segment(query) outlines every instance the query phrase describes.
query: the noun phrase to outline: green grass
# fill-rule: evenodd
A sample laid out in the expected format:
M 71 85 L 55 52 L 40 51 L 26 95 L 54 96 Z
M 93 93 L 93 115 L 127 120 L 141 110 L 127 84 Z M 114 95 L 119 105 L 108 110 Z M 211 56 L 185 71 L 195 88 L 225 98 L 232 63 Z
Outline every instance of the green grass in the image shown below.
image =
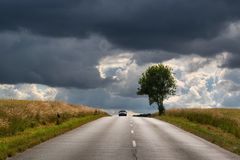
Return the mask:
M 194 134 L 199 136 L 226 149 L 230 151 L 240 155 L 240 110 L 236 109 L 173 109 L 171 110 L 167 110 L 165 116 L 155 116 L 155 118 L 166 121 Z
M 28 148 L 47 140 L 58 135 L 89 122 L 97 119 L 107 115 L 101 114 L 97 114 L 99 115 L 90 115 L 82 116 L 78 118 L 72 118 L 60 124 L 61 125 L 52 124 L 41 126 L 39 126 L 35 128 L 30 128 L 18 133 L 18 134 L 11 136 L 5 137 L 1 137 L 0 140 L 0 160 L 4 160 L 5 158 L 9 156 L 13 156 L 16 152 L 21 152 L 27 149 Z
M 8 156 L 11 156 L 18 152 L 24 151 L 26 149 L 42 142 L 48 139 L 70 130 L 79 126 L 86 123 L 107 115 L 108 114 L 98 109 L 82 105 L 73 105 L 62 102 L 50 101 L 38 101 L 16 100 L 0 100 L 0 160 L 4 159 Z

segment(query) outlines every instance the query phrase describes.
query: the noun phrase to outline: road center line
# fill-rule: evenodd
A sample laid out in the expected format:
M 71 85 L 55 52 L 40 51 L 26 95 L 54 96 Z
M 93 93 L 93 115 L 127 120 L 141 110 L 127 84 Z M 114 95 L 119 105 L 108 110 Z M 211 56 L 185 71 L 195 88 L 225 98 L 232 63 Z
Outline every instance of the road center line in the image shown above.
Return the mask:
M 136 141 L 134 139 L 132 142 L 133 147 L 136 147 Z
M 134 134 L 134 132 L 135 131 L 131 130 L 131 133 Z

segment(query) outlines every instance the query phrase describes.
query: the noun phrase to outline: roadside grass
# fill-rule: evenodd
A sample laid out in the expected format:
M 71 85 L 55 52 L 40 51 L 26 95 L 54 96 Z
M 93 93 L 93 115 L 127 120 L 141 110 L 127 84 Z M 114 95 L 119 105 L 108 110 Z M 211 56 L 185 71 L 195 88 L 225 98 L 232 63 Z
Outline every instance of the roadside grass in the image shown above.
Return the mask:
M 0 100 L 0 136 L 9 136 L 14 135 L 19 132 L 21 132 L 28 128 L 32 128 L 36 127 L 40 125 L 46 125 L 52 123 L 59 124 L 69 119 L 74 117 L 78 117 L 86 115 L 98 114 L 105 113 L 101 111 L 101 110 L 82 105 L 73 105 L 62 102 L 52 101 L 38 101 L 18 100 Z
M 7 157 L 13 156 L 16 152 L 21 152 L 35 145 L 45 141 L 51 138 L 61 134 L 65 132 L 80 126 L 89 122 L 97 119 L 104 116 L 104 115 L 100 114 L 98 115 L 88 115 L 77 118 L 73 118 L 59 125 L 51 124 L 43 126 L 39 126 L 35 128 L 30 128 L 13 136 L 5 137 L 1 137 L 0 140 L 0 160 L 4 160 Z
M 63 102 L 41 101 L 10 100 L 0 100 L 0 160 L 6 159 L 6 157 L 14 155 L 16 152 L 20 152 L 26 150 L 26 149 L 49 139 L 86 123 L 108 115 L 101 110 L 81 105 L 73 105 L 67 104 Z
M 167 110 L 165 116 L 159 116 L 155 115 L 155 118 L 165 121 L 177 126 L 198 136 L 203 138 L 224 148 L 230 151 L 240 155 L 240 110 L 236 109 L 170 109 L 172 110 Z

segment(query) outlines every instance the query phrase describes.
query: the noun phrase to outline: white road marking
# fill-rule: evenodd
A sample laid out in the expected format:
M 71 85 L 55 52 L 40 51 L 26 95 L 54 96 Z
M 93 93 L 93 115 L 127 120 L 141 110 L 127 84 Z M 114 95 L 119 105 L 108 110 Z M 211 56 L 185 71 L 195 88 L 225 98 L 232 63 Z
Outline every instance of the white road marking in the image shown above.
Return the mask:
M 134 132 L 135 131 L 131 130 L 131 133 L 134 134 Z
M 136 147 L 136 141 L 134 139 L 132 142 L 133 147 Z

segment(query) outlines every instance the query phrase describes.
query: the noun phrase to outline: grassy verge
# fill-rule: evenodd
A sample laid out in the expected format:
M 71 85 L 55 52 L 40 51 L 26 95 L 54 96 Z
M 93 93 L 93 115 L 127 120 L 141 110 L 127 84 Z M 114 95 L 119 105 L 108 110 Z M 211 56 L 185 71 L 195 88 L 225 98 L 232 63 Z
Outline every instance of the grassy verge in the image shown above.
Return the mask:
M 83 105 L 76 105 L 68 104 L 63 102 L 51 101 L 40 101 L 18 100 L 0 100 L 0 160 L 4 159 L 8 156 L 12 156 L 17 152 L 23 151 L 28 148 L 36 144 L 38 144 L 48 139 L 58 135 L 86 123 L 107 115 L 107 113 L 95 108 L 90 107 Z
M 168 110 L 164 116 L 155 116 L 155 118 L 165 121 L 177 126 L 198 136 L 203 138 L 224 148 L 230 151 L 240 155 L 240 127 L 240 120 L 239 118 L 240 114 L 240 110 L 228 109 L 176 109 L 172 110 Z
M 1 137 L 0 140 L 0 160 L 4 160 L 7 156 L 11 156 L 18 152 L 24 151 L 26 149 L 40 143 L 65 132 L 82 125 L 86 123 L 97 119 L 106 115 L 102 114 L 99 114 L 97 115 L 87 115 L 79 117 L 72 118 L 58 125 L 54 124 L 43 125 L 33 128 L 29 128 L 23 131 L 11 136 L 5 137 Z

